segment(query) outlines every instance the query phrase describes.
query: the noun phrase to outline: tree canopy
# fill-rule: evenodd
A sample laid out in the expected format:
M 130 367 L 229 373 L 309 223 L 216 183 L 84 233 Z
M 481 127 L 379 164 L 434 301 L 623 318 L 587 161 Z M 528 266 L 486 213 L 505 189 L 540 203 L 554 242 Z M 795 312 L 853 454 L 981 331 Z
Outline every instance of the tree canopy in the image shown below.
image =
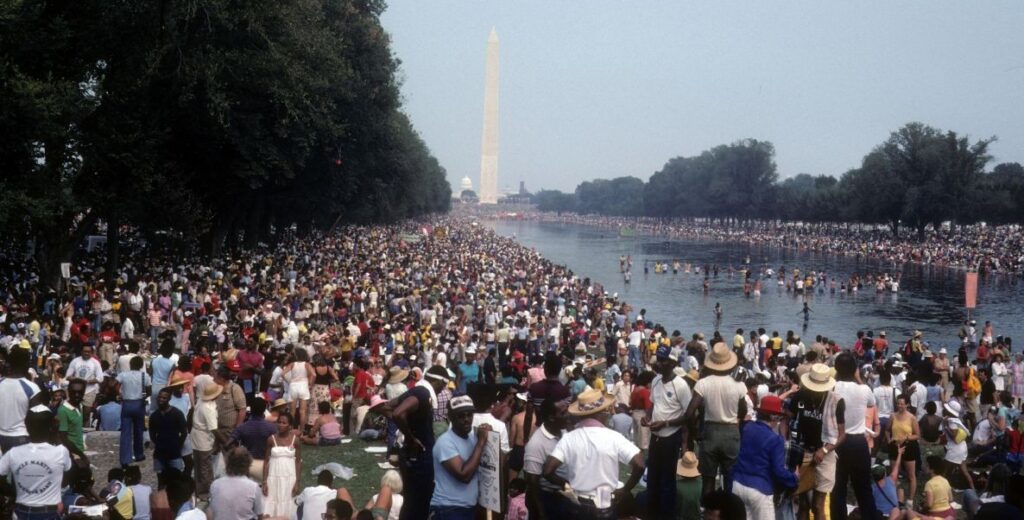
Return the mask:
M 538 206 L 540 210 L 677 218 L 701 218 L 726 220 L 775 219 L 810 222 L 857 222 L 888 225 L 895 234 L 907 226 L 923 236 L 926 227 L 951 222 L 966 224 L 984 221 L 995 223 L 1024 222 L 1024 168 L 1015 163 L 1001 164 L 986 173 L 991 157 L 987 151 L 995 137 L 972 142 L 967 136 L 912 122 L 894 132 L 865 156 L 860 166 L 838 177 L 803 173 L 780 181 L 774 158 L 775 149 L 770 142 L 747 139 L 715 147 L 696 156 L 671 158 L 660 171 L 655 172 L 646 183 L 630 177 L 582 182 L 572 195 L 550 190 L 538 193 Z
M 299 231 L 329 227 L 341 222 L 390 221 L 448 209 L 451 193 L 444 171 L 401 109 L 396 59 L 379 18 L 385 6 L 380 0 L 301 0 L 297 2 L 135 2 L 14 0 L 0 4 L 0 99 L 1 165 L 0 230 L 6 237 L 32 243 L 39 266 L 49 278 L 99 221 L 106 222 L 115 264 L 118 231 L 132 228 L 146 236 L 172 230 L 207 253 L 273 239 L 272 230 L 297 224 Z

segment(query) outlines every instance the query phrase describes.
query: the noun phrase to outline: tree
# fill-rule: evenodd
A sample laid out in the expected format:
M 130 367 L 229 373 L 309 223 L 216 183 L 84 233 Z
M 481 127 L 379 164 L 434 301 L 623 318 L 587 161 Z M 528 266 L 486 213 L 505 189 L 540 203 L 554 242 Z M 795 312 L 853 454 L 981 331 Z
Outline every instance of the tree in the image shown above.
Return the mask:
M 575 211 L 576 202 L 573 194 L 569 194 L 556 190 L 540 190 L 534 196 L 539 211 L 549 211 L 558 213 Z

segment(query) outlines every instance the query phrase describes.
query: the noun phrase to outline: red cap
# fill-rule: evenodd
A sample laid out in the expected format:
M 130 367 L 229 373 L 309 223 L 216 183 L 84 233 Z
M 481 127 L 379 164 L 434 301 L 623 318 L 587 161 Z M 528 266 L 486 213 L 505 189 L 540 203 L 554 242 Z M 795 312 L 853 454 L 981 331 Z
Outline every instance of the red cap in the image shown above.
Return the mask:
M 758 411 L 762 413 L 777 415 L 783 415 L 782 404 L 782 400 L 777 395 L 769 394 L 761 398 L 759 405 Z
M 232 359 L 227 362 L 226 365 L 229 370 L 235 372 L 240 372 L 241 368 L 239 361 L 236 359 Z

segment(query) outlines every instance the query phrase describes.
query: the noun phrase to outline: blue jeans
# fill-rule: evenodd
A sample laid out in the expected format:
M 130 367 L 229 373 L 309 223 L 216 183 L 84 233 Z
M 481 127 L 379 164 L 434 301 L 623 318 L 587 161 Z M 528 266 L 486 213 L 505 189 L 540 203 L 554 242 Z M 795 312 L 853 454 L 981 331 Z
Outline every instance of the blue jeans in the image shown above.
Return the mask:
M 119 452 L 120 464 L 127 465 L 144 457 L 144 446 L 143 437 L 145 414 L 145 400 L 126 400 L 122 402 Z
M 652 432 L 650 440 L 647 470 L 647 486 L 649 498 L 648 511 L 651 519 L 674 519 L 676 502 L 676 471 L 681 449 L 682 433 L 681 429 L 675 433 L 666 437 L 659 437 Z
M 474 520 L 475 507 L 437 506 L 431 506 L 429 520 Z
M 568 519 L 571 512 L 571 508 L 573 505 L 570 500 L 563 495 L 557 492 L 541 491 L 539 495 L 540 499 L 540 504 L 549 519 Z
M 158 474 L 163 473 L 164 470 L 168 468 L 173 468 L 179 471 L 184 471 L 184 462 L 182 458 L 167 460 L 163 460 L 154 458 L 153 464 L 154 468 L 154 472 Z
M 43 512 L 33 512 L 26 510 L 23 506 L 16 504 L 14 510 L 16 517 L 20 520 L 58 520 L 62 517 L 56 510 Z
M 5 453 L 14 447 L 30 443 L 29 442 L 29 436 L 0 436 L 0 452 Z
M 642 361 L 640 357 L 639 347 L 631 345 L 627 346 L 628 360 L 628 367 L 638 371 L 641 369 Z

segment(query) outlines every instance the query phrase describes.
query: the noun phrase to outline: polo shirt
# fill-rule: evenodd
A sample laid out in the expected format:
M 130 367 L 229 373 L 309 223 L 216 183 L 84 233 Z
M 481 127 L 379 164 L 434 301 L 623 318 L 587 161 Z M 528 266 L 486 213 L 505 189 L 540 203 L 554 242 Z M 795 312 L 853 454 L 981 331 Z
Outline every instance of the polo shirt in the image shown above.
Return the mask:
M 83 418 L 82 411 L 66 401 L 57 409 L 57 415 L 59 431 L 65 434 L 71 443 L 83 452 L 85 451 L 83 433 Z
M 467 484 L 459 480 L 442 466 L 444 462 L 459 456 L 464 464 L 471 457 L 477 443 L 475 432 L 470 432 L 466 439 L 456 434 L 453 430 L 449 430 L 439 437 L 432 449 L 435 486 L 430 504 L 431 506 L 454 507 L 472 507 L 476 505 L 478 497 L 478 477 L 476 472 Z
M 0 382 L 0 436 L 10 437 L 27 436 L 27 430 L 24 423 L 25 418 L 29 409 L 29 404 L 32 398 L 40 392 L 39 386 L 25 378 L 2 378 Z
M 691 399 L 691 391 L 688 385 L 681 377 L 675 376 L 668 383 L 664 383 L 662 375 L 656 375 L 651 385 L 651 400 L 653 404 L 652 421 L 667 421 L 681 418 L 685 413 Z M 655 431 L 651 430 L 651 434 L 660 437 L 668 437 L 679 431 L 682 426 L 665 427 Z
M 17 493 L 16 503 L 28 506 L 51 506 L 61 502 L 61 483 L 64 472 L 71 470 L 71 455 L 65 446 L 46 443 L 30 443 L 12 448 L 0 458 L 0 473 L 13 483 Z
M 543 491 L 558 492 L 562 489 L 543 477 L 543 467 L 548 457 L 554 449 L 560 438 L 547 430 L 542 424 L 531 436 L 524 449 L 524 463 L 523 470 L 528 474 L 540 476 L 540 486 Z M 568 469 L 565 465 L 561 465 L 556 471 L 556 475 L 567 480 L 569 476 Z
M 705 411 L 704 416 L 706 421 L 718 423 L 738 424 L 738 401 L 746 396 L 746 386 L 729 376 L 711 375 L 700 379 L 696 384 L 693 390 L 703 398 Z M 860 421 L 863 423 L 863 416 Z
M 263 460 L 266 458 L 266 440 L 277 432 L 278 428 L 275 424 L 262 418 L 258 418 L 249 420 L 233 430 L 231 434 L 232 438 L 239 441 L 248 451 L 254 459 Z
M 578 495 L 590 498 L 595 497 L 599 488 L 608 486 L 609 492 L 615 489 L 619 479 L 619 464 L 629 463 L 641 450 L 620 434 L 592 420 L 584 420 L 573 430 L 564 434 L 549 455 L 560 461 L 568 469 L 570 486 Z

